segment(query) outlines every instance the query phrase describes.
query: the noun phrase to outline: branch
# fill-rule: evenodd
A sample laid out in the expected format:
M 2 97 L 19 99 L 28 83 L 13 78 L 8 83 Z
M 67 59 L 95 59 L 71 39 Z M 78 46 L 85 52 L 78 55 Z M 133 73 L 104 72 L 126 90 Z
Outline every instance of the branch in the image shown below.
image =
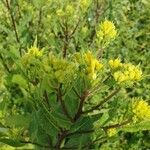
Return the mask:
M 13 27 L 14 29 L 16 40 L 20 45 L 20 42 L 17 30 L 15 19 L 14 17 L 9 3 L 8 0 L 6 0 L 6 6 L 10 15 L 12 22 Z M 21 49 L 19 49 L 20 55 L 22 55 Z
M 57 98 L 60 102 L 62 107 L 62 109 L 67 118 L 72 122 L 73 122 L 73 118 L 70 116 L 66 107 L 63 99 L 62 98 L 61 86 L 60 86 L 57 91 L 58 93 Z
M 63 141 L 67 135 L 67 131 L 62 131 L 59 135 L 58 133 L 58 138 L 57 142 L 55 146 L 56 150 L 60 150 L 61 145 Z
M 105 78 L 104 79 L 104 80 L 96 85 L 95 86 L 93 89 L 91 89 L 89 94 L 90 96 L 94 94 L 100 90 L 102 83 L 105 83 L 110 77 L 110 75 Z
M 41 33 L 40 29 L 42 21 L 42 15 L 43 11 L 42 13 L 42 8 L 40 8 L 38 13 L 38 17 L 37 30 L 37 36 L 39 41 L 40 35 L 40 31 Z
M 69 36 L 71 39 L 72 37 L 76 31 L 81 21 L 81 19 L 80 17 L 75 27 L 72 32 Z
M 69 40 L 68 31 L 68 25 L 66 21 L 65 26 L 65 28 L 62 28 L 64 33 L 64 43 L 63 54 L 63 58 L 66 58 L 67 54 L 68 44 Z
M 74 92 L 80 100 L 81 98 L 81 97 L 75 88 L 74 87 L 72 88 Z
M 81 113 L 85 114 L 91 112 L 92 112 L 92 111 L 97 109 L 105 103 L 115 95 L 120 91 L 120 88 L 119 88 L 115 90 L 109 95 L 105 98 L 104 99 L 103 101 L 102 101 L 98 104 L 90 109 L 83 112 Z
M 2 61 L 2 63 L 5 69 L 9 74 L 10 72 L 9 68 L 5 62 L 5 61 L 1 53 L 0 54 L 0 58 Z
M 47 107 L 51 107 L 49 105 L 49 100 L 48 95 L 46 90 L 45 89 L 44 93 L 43 97 L 44 95 L 44 100 L 45 100 L 47 105 L 49 106 Z
M 124 122 L 111 125 L 102 127 L 101 128 L 105 130 L 112 128 L 118 128 L 128 124 L 129 122 L 130 124 L 131 119 L 129 119 L 125 121 Z
M 82 18 L 80 17 L 75 27 L 69 36 L 71 38 L 72 38 L 74 34 L 77 30 L 77 29 L 82 21 L 84 21 L 85 17 L 86 19 L 87 14 L 85 12 L 85 14 Z
M 96 0 L 95 4 L 96 4 L 95 14 L 94 18 L 95 16 L 95 22 L 93 31 L 91 33 L 90 37 L 90 41 L 89 46 L 91 46 L 93 42 L 93 40 L 96 34 L 96 27 L 99 20 L 100 15 L 99 11 L 100 13 L 100 9 L 99 0 Z
M 83 92 L 83 94 L 80 99 L 80 102 L 78 110 L 74 118 L 74 122 L 75 121 L 80 118 L 81 114 L 82 114 L 82 110 L 84 102 L 89 93 L 89 91 L 87 90 Z

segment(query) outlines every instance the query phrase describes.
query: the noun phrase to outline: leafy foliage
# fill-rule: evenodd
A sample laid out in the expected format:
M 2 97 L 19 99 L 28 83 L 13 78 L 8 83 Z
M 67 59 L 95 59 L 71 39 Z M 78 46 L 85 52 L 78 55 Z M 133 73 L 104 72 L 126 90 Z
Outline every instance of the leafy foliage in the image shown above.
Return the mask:
M 143 109 L 148 110 L 150 106 L 144 100 L 149 98 L 149 85 L 148 83 L 149 65 L 148 61 L 149 57 L 149 38 L 148 34 L 149 24 L 149 5 L 148 0 L 139 1 L 129 0 L 122 1 L 116 0 L 112 2 L 111 0 L 78 0 L 74 1 L 68 0 L 59 1 L 49 0 L 10 0 L 2 0 L 0 3 L 1 10 L 0 11 L 0 59 L 1 63 L 0 78 L 0 142 L 15 147 L 21 147 L 27 144 L 33 144 L 35 149 L 59 149 L 63 148 L 78 149 L 110 149 L 139 148 L 140 144 L 134 145 L 125 139 L 128 134 L 132 137 L 140 136 L 144 139 L 143 134 L 147 132 L 147 137 L 150 129 L 149 119 L 145 115 L 146 111 L 134 111 L 132 106 L 135 101 L 139 102 L 138 98 L 132 98 L 139 95 L 141 103 L 145 104 Z M 122 141 L 131 144 L 122 146 Z M 149 147 L 146 143 L 142 148 Z M 136 135 L 133 132 L 141 133 Z M 142 115 L 141 119 L 137 118 Z M 137 13 L 140 9 L 141 13 Z M 114 143 L 113 147 L 111 143 Z

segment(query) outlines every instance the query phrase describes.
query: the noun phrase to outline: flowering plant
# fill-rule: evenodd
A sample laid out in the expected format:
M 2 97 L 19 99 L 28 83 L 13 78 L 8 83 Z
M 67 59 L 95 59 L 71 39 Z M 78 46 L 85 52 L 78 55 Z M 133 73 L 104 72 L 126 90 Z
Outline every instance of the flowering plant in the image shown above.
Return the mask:
M 53 16 L 47 16 L 52 20 L 51 43 L 51 49 L 45 47 L 40 49 L 37 37 L 33 45 L 25 50 L 20 49 L 19 54 L 11 66 L 3 61 L 3 68 L 6 73 L 3 77 L 3 88 L 6 93 L 3 97 L 3 104 L 5 99 L 13 102 L 10 114 L 3 110 L 1 114 L 2 119 L 1 126 L 6 129 L 0 138 L 1 142 L 14 146 L 22 146 L 28 143 L 35 145 L 35 149 L 93 149 L 100 146 L 101 143 L 106 141 L 120 132 L 125 131 L 129 132 L 148 129 L 150 128 L 147 124 L 149 123 L 150 115 L 150 107 L 147 102 L 138 98 L 130 99 L 124 96 L 125 89 L 136 85 L 142 80 L 143 75 L 139 65 L 134 65 L 130 63 L 122 62 L 120 58 L 108 60 L 103 55 L 109 45 L 117 36 L 117 31 L 114 23 L 106 19 L 95 24 L 95 29 L 88 34 L 88 26 L 80 25 L 80 20 L 84 18 L 78 18 L 75 6 L 80 14 L 86 14 L 92 2 L 89 0 L 78 0 L 79 6 L 75 3 L 66 4 L 61 6 L 61 8 L 56 9 L 55 5 L 58 5 L 59 2 L 51 2 L 51 5 L 55 8 L 53 12 L 56 19 L 53 19 Z M 80 49 L 76 42 L 84 41 L 86 37 L 90 37 Z M 75 26 L 71 22 L 78 22 Z M 54 26 L 59 26 L 56 30 Z M 6 110 L 10 109 L 8 105 Z M 9 10 L 9 2 L 7 6 Z M 80 39 L 80 33 L 82 36 Z

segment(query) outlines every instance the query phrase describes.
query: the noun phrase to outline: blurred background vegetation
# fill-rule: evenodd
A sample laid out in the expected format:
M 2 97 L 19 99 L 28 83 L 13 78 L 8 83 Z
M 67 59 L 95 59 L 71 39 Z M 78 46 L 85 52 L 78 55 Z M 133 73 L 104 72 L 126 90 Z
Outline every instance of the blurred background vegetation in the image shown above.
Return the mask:
M 82 48 L 89 48 L 86 44 L 88 40 L 90 44 L 90 39 L 92 35 L 89 34 L 89 31 L 94 31 L 96 24 L 102 21 L 106 18 L 114 22 L 118 31 L 118 36 L 116 40 L 109 47 L 105 53 L 103 57 L 109 58 L 113 57 L 115 58 L 120 57 L 126 62 L 130 62 L 138 64 L 142 67 L 145 77 L 141 84 L 135 89 L 127 89 L 123 95 L 130 97 L 136 96 L 138 95 L 144 99 L 150 100 L 150 0 L 93 0 L 92 5 L 88 11 L 79 14 L 85 16 L 81 24 L 88 24 L 88 26 L 84 26 L 84 28 L 80 28 L 76 33 L 79 39 L 73 39 L 69 46 L 70 50 L 74 50 L 78 51 L 82 44 Z M 60 26 L 56 26 L 57 19 L 52 19 L 57 16 L 54 15 L 57 8 L 53 3 L 53 6 L 51 0 L 10 0 L 10 4 L 8 0 L 1 0 L 0 3 L 0 62 L 1 60 L 0 68 L 1 66 L 0 75 L 5 77 L 5 72 L 9 72 L 16 58 L 19 57 L 20 53 L 26 50 L 26 48 L 32 45 L 36 36 L 38 41 L 38 45 L 41 49 L 43 46 L 47 52 L 49 49 L 57 51 L 62 48 L 62 44 L 58 38 L 62 39 L 61 38 L 61 33 Z M 150 131 L 142 131 L 144 132 L 130 133 L 120 133 L 120 138 L 117 137 L 112 139 L 106 143 L 102 143 L 101 149 L 108 150 L 118 149 L 145 150 L 150 149 Z M 18 89 L 17 87 L 13 87 L 9 84 L 10 93 L 8 94 L 14 94 L 11 101 L 8 101 L 10 95 L 4 97 L 3 90 L 3 80 L 1 77 L 0 82 L 0 91 L 0 102 L 3 97 L 7 102 L 7 109 L 3 109 L 3 111 L 8 111 L 5 113 L 12 113 L 16 110 L 11 108 L 11 104 L 16 104 L 12 107 L 20 107 L 20 111 L 27 111 L 22 109 L 22 104 L 20 101 L 20 94 L 19 96 L 16 94 Z M 15 149 L 2 144 L 0 146 L 1 150 Z M 97 6 L 97 1 L 99 1 L 99 11 L 96 13 L 94 8 Z M 22 149 L 32 149 L 30 146 Z M 97 19 L 93 19 L 95 14 L 97 15 Z M 1 102 L 0 108 L 2 111 L 2 104 Z M 63 0 L 68 2 L 71 0 Z M 0 112 L 0 118 L 1 116 L 1 110 Z M 9 83 L 9 77 L 8 80 Z

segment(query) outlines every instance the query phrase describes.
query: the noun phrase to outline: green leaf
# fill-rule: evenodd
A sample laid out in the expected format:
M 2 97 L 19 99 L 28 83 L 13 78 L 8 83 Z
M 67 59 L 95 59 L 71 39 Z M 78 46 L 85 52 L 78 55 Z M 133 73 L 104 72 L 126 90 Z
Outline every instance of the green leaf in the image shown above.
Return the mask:
M 79 149 L 84 149 L 82 147 L 88 143 L 90 143 L 92 140 L 90 136 L 90 134 L 82 134 L 79 136 L 80 135 L 75 135 L 70 138 L 67 142 L 65 146 L 66 148 L 69 147 L 77 147 Z
M 71 130 L 71 132 L 79 131 L 82 130 L 80 131 L 85 130 L 91 130 L 93 127 L 93 123 L 99 119 L 102 114 L 101 113 L 99 114 L 89 116 L 81 117 L 76 123 L 72 125 Z
M 70 129 L 70 127 L 72 123 L 67 119 L 66 118 L 64 115 L 56 112 L 53 112 L 52 114 L 55 118 L 55 119 L 61 128 Z
M 106 122 L 110 119 L 108 111 L 107 113 L 106 111 L 98 121 L 100 124 L 100 125 L 104 125 L 106 123 L 108 123 Z
M 150 120 L 145 120 L 147 121 L 143 121 L 139 123 L 132 125 L 127 126 L 120 129 L 121 131 L 130 132 L 135 132 L 147 130 L 150 130 Z
M 31 136 L 33 140 L 41 143 L 47 138 L 47 140 L 44 142 L 51 140 L 53 144 L 55 144 L 57 140 L 58 131 L 53 124 L 54 123 L 51 123 L 48 119 L 46 115 L 44 115 L 44 111 L 41 110 L 39 111 L 38 112 L 33 114 L 32 123 L 31 121 L 30 128 L 30 133 L 33 135 Z M 48 135 L 48 138 L 47 137 Z
M 13 116 L 9 116 L 4 118 L 5 120 L 5 125 L 9 126 L 10 127 L 21 127 L 28 128 L 31 118 L 31 116 L 29 115 L 11 115 Z
M 69 113 L 73 118 L 74 116 L 77 111 L 77 110 L 79 103 L 79 98 L 76 97 L 73 93 L 74 92 L 69 92 L 65 97 L 65 99 L 64 99 L 66 107 Z
M 27 82 L 20 74 L 15 74 L 14 76 L 13 74 L 12 81 L 12 82 L 17 84 L 21 87 L 25 89 L 28 87 Z
M 3 144 L 7 144 L 14 147 L 20 147 L 24 145 L 26 145 L 22 143 L 17 140 L 8 139 L 4 138 L 0 138 L 0 142 L 5 143 Z
M 2 137 L 6 137 L 6 134 L 0 131 L 0 139 Z M 1 130 L 1 129 L 0 128 L 0 130 Z

